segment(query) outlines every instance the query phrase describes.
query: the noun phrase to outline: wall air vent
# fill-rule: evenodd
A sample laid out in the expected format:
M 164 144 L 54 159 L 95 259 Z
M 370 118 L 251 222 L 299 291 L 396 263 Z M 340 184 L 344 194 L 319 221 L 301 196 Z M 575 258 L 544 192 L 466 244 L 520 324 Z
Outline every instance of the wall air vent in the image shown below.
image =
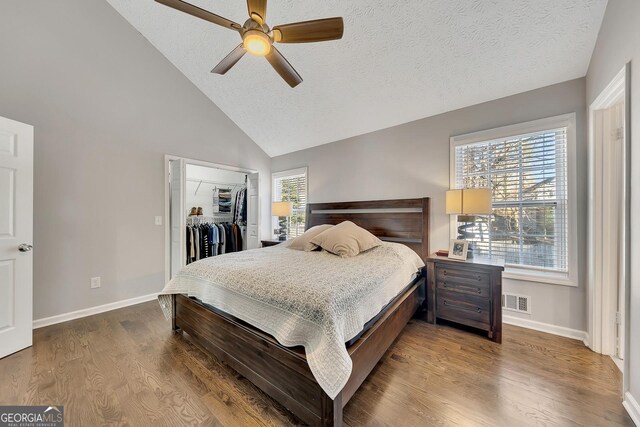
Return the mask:
M 531 314 L 530 297 L 528 296 L 513 294 L 502 294 L 502 308 L 506 310 L 529 314 Z

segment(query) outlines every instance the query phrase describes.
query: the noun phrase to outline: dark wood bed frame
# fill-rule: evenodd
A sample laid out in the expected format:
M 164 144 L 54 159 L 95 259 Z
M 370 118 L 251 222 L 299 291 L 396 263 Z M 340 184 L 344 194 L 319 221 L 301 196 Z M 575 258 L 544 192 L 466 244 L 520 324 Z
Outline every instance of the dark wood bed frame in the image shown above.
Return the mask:
M 171 325 L 176 332 L 185 332 L 196 342 L 242 375 L 309 425 L 328 426 L 341 426 L 344 407 L 409 321 L 416 313 L 425 295 L 425 280 L 424 273 L 416 278 L 412 284 L 357 341 L 347 349 L 353 364 L 351 376 L 341 392 L 332 400 L 319 386 L 310 370 L 302 347 L 287 348 L 281 345 L 271 336 L 229 315 L 182 295 L 173 295 L 174 315 Z M 368 230 L 383 240 L 403 243 L 416 251 L 425 261 L 429 254 L 429 198 L 412 199 L 308 204 L 306 228 L 321 224 L 335 224 L 349 220 Z

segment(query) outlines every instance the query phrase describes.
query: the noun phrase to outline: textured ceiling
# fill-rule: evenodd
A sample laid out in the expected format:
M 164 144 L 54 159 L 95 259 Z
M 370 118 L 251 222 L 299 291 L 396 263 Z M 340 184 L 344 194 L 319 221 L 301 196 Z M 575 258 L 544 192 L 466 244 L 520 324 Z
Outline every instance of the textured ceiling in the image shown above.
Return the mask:
M 174 10 L 150 0 L 106 0 L 119 12 L 262 148 L 272 156 L 334 141 L 583 76 L 586 72 L 606 5 L 606 0 L 396 0 L 270 0 L 267 15 L 269 25 L 343 15 L 345 31 L 343 40 L 311 44 L 279 44 L 279 49 L 303 77 L 304 82 L 293 90 L 277 75 L 264 58 L 247 55 L 225 76 L 211 74 L 210 70 L 241 41 L 237 33 Z M 248 18 L 245 0 L 189 0 L 194 4 L 242 24 Z

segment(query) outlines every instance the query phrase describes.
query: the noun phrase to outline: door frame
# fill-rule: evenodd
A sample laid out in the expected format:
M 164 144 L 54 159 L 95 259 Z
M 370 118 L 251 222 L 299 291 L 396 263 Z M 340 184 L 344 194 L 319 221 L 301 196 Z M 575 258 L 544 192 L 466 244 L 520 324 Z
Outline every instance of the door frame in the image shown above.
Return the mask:
M 165 238 L 165 283 L 169 282 L 171 275 L 170 271 L 171 263 L 171 246 L 170 211 L 170 190 L 169 173 L 170 161 L 183 159 L 186 165 L 193 165 L 202 166 L 243 173 L 248 174 L 260 173 L 256 170 L 205 161 L 196 159 L 192 159 L 177 155 L 165 154 L 164 159 L 164 174 L 165 200 L 164 218 Z M 260 218 L 258 218 L 258 235 L 260 235 Z M 260 205 L 258 208 L 258 214 L 260 217 Z
M 599 111 L 613 107 L 623 96 L 625 121 L 624 127 L 623 158 L 625 171 L 623 178 L 625 183 L 623 197 L 624 203 L 623 216 L 624 235 L 620 242 L 623 250 L 622 267 L 619 271 L 623 274 L 624 278 L 623 288 L 625 304 L 623 325 L 624 349 L 624 365 L 623 370 L 624 384 L 623 394 L 628 388 L 629 342 L 630 251 L 630 162 L 631 158 L 630 105 L 630 63 L 628 63 L 613 79 L 589 107 L 589 184 L 588 257 L 589 262 L 588 281 L 588 307 L 589 347 L 594 351 L 599 353 L 611 351 L 606 344 L 612 341 L 612 328 L 606 327 L 615 317 L 615 312 L 611 312 L 613 303 L 610 299 L 611 287 L 596 280 L 596 264 L 600 258 L 600 250 L 596 247 L 597 205 L 596 201 L 601 192 L 595 181 L 595 173 L 597 166 L 595 159 L 597 137 L 596 130 L 596 122 Z

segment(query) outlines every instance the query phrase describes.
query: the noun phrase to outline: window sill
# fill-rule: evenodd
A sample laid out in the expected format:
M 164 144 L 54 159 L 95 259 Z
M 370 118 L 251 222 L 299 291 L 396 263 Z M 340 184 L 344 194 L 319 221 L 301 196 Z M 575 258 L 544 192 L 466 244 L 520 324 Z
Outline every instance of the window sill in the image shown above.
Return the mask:
M 574 287 L 578 287 L 577 283 L 573 280 L 571 280 L 567 274 L 557 273 L 549 273 L 510 267 L 506 267 L 502 277 L 506 279 L 534 282 L 540 283 Z

